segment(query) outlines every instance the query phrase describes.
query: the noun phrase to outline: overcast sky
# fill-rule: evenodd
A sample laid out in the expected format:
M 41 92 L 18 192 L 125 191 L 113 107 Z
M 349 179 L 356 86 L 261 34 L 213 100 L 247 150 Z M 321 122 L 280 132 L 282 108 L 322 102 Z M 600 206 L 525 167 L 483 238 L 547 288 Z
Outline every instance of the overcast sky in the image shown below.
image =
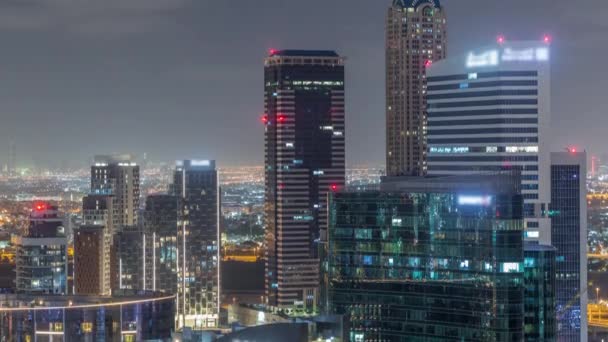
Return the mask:
M 57 166 L 67 161 L 72 165 L 85 165 L 93 154 L 118 152 L 147 153 L 152 161 L 167 161 L 182 158 L 215 158 L 221 166 L 263 163 L 263 128 L 259 121 L 263 108 L 263 58 L 269 48 L 334 49 L 347 57 L 347 155 L 349 164 L 384 163 L 384 21 L 389 0 L 0 0 L 0 163 L 6 163 L 10 138 L 16 141 L 19 166 Z M 443 0 L 448 13 L 449 56 L 494 42 L 498 33 L 512 39 L 540 39 L 545 32 L 554 36 L 552 60 L 553 70 L 552 146 L 556 151 L 572 144 L 598 154 L 608 152 L 606 100 L 608 85 L 606 65 L 608 26 L 608 0 L 578 0 L 575 7 L 571 0 Z

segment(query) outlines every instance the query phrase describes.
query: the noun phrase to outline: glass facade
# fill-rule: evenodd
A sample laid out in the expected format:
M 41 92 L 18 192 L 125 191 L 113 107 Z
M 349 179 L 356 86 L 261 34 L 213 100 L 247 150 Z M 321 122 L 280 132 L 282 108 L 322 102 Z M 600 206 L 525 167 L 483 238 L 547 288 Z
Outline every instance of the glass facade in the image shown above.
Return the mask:
M 524 319 L 525 341 L 555 341 L 556 333 L 555 292 L 555 247 L 535 244 L 530 243 L 525 245 L 524 252 L 524 273 L 525 291 L 524 295 L 525 299 L 525 315 Z
M 14 240 L 16 248 L 16 281 L 17 291 L 25 293 L 46 293 L 63 294 L 67 293 L 67 242 L 65 238 L 23 238 L 19 237 Z
M 219 197 L 218 176 L 214 160 L 185 160 L 177 162 L 172 185 L 174 193 L 177 197 L 178 219 L 177 249 L 176 254 L 179 263 L 177 281 L 178 285 L 177 294 L 177 304 L 178 312 L 177 321 L 179 327 L 189 327 L 195 330 L 218 327 L 219 323 L 219 302 L 220 294 L 219 251 L 220 247 L 219 230 L 219 210 L 220 202 Z
M 155 291 L 159 290 L 169 293 L 177 293 L 177 251 L 178 247 L 177 242 L 177 233 L 178 229 L 177 224 L 177 203 L 178 199 L 175 195 L 159 194 L 147 196 L 144 214 L 145 230 L 148 235 L 153 239 L 149 247 L 153 249 L 151 255 L 152 260 L 146 263 L 150 269 L 146 275 L 151 279 L 147 281 L 148 287 Z
M 550 210 L 552 233 L 552 245 L 557 248 L 556 261 L 556 301 L 558 322 L 558 333 L 560 341 L 580 341 L 581 319 L 581 280 L 580 263 L 581 257 L 580 240 L 581 221 L 580 212 L 581 185 L 580 177 L 586 176 L 581 170 L 579 165 L 551 165 L 551 205 Z
M 521 341 L 524 337 L 524 290 L 522 197 L 517 193 L 480 193 L 400 190 L 394 191 L 347 192 L 333 194 L 330 203 L 330 226 L 325 261 L 322 265 L 325 308 L 330 312 L 350 316 L 350 341 Z

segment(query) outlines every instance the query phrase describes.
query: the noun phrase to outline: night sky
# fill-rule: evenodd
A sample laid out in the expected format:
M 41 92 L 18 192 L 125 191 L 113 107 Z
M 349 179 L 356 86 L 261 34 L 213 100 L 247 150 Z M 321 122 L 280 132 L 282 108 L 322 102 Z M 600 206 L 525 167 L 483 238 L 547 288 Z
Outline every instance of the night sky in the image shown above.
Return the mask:
M 152 161 L 168 161 L 183 158 L 214 158 L 220 166 L 263 164 L 263 128 L 259 121 L 263 111 L 263 60 L 268 49 L 334 49 L 347 57 L 347 164 L 384 163 L 384 22 L 389 0 L 110 0 L 96 1 L 74 0 L 1 0 L 0 8 L 0 164 L 6 164 L 10 138 L 15 140 L 18 152 L 18 166 L 85 166 L 94 154 L 119 152 L 146 153 Z M 499 33 L 510 39 L 540 39 L 547 32 L 553 36 L 553 82 L 552 146 L 555 151 L 572 144 L 598 154 L 608 152 L 606 144 L 608 73 L 606 69 L 608 22 L 608 0 L 443 0 L 448 13 L 448 55 L 460 54 L 470 49 L 493 43 Z

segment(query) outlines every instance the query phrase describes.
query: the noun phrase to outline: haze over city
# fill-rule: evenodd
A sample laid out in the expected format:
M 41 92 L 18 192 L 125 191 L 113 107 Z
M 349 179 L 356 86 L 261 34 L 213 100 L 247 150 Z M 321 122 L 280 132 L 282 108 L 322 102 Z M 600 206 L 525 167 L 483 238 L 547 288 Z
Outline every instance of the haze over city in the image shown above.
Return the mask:
M 240 1 L 143 0 L 83 2 L 64 0 L 30 0 L 0 2 L 0 41 L 2 45 L 0 80 L 0 164 L 7 164 L 10 140 L 16 143 L 18 167 L 86 167 L 97 153 L 129 152 L 140 156 L 146 153 L 151 161 L 166 161 L 193 156 L 216 159 L 220 166 L 263 164 L 262 90 L 263 78 L 262 61 L 271 48 L 333 49 L 346 56 L 347 164 L 384 164 L 385 137 L 384 60 L 386 0 L 319 0 L 297 1 L 274 0 Z M 488 1 L 484 0 L 444 0 L 443 5 L 449 14 L 448 57 L 457 56 L 484 43 L 493 44 L 497 35 L 516 40 L 538 40 L 545 34 L 552 35 L 552 150 L 562 150 L 566 146 L 576 146 L 598 155 L 607 152 L 603 138 L 608 119 L 602 105 L 604 91 L 608 86 L 605 74 L 596 70 L 607 54 L 604 14 L 608 11 L 608 3 L 596 0 L 569 1 L 535 0 Z

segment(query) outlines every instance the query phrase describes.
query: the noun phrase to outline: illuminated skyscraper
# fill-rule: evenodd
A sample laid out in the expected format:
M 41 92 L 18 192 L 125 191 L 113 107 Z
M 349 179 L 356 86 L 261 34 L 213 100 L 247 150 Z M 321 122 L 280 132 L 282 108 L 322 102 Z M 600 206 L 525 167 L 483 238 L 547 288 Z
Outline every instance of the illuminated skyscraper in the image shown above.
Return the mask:
M 327 229 L 327 192 L 343 188 L 345 181 L 345 154 L 344 59 L 333 51 L 290 50 L 272 51 L 265 60 L 265 114 L 263 118 L 265 129 L 265 193 L 266 253 L 265 282 L 268 304 L 280 307 L 302 307 L 313 311 L 316 306 L 319 283 L 319 269 L 318 242 Z
M 220 281 L 219 267 L 220 259 L 220 247 L 219 214 L 220 206 L 218 180 L 218 175 L 215 166 L 215 161 L 205 160 L 185 160 L 177 162 L 173 180 L 172 188 L 177 199 L 178 221 L 177 244 L 178 273 L 177 280 L 178 284 L 177 299 L 177 321 L 178 327 L 189 327 L 195 329 L 215 328 L 219 325 Z
M 425 129 L 426 123 L 426 68 L 435 61 L 446 57 L 447 36 L 445 11 L 438 0 L 393 0 L 393 5 L 389 8 L 386 24 L 386 158 L 387 176 L 410 175 L 423 175 L 426 170 L 426 133 Z
M 35 202 L 29 218 L 29 226 L 26 235 L 14 237 L 13 242 L 16 252 L 16 288 L 19 293 L 68 294 L 67 283 L 67 240 L 62 218 L 59 213 L 57 207 L 53 206 L 46 202 Z
M 178 199 L 175 195 L 161 194 L 147 196 L 144 217 L 144 227 L 151 240 L 149 247 L 153 250 L 148 253 L 151 257 L 151 261 L 146 264 L 151 270 L 147 272 L 150 279 L 148 289 L 159 291 L 164 291 L 170 293 L 177 293 L 177 249 L 178 215 L 177 204 Z
M 558 341 L 587 341 L 587 304 L 588 300 L 587 287 L 587 203 L 586 199 L 587 191 L 586 185 L 587 165 L 586 152 L 567 152 L 551 153 L 551 167 L 550 171 L 551 191 L 551 202 L 549 214 L 551 218 L 552 245 L 556 248 L 556 262 L 555 271 Z
M 96 194 L 113 195 L 114 223 L 114 228 L 119 232 L 123 226 L 132 226 L 137 225 L 138 221 L 139 197 L 139 166 L 135 163 L 130 155 L 115 155 L 109 156 L 103 155 L 95 156 L 94 164 L 91 167 L 91 193 Z
M 428 71 L 427 101 L 428 105 L 428 175 L 479 174 L 504 170 L 519 169 L 522 173 L 522 193 L 524 197 L 524 212 L 527 227 L 525 239 L 551 245 L 550 219 L 545 215 L 550 201 L 549 162 L 548 146 L 550 113 L 550 48 L 546 41 L 510 42 L 501 38 L 497 45 L 456 57 L 451 57 L 433 64 Z

